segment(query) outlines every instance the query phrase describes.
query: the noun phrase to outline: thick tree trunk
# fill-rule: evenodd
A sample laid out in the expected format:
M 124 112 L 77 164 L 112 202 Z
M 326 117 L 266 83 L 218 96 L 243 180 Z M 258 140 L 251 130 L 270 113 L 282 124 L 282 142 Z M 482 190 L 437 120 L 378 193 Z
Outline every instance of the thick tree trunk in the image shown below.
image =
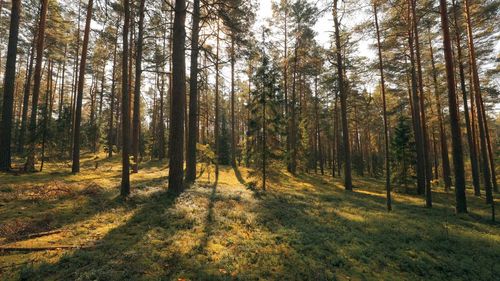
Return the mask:
M 122 34 L 123 45 L 122 56 L 122 98 L 121 102 L 122 116 L 121 122 L 122 130 L 122 167 L 121 188 L 120 193 L 123 198 L 130 194 L 130 163 L 129 159 L 130 139 L 130 113 L 129 76 L 129 69 L 128 65 L 129 61 L 129 36 L 130 14 L 130 5 L 129 0 L 123 0 L 124 8 L 124 22 Z
M 172 71 L 172 96 L 170 137 L 169 150 L 170 161 L 169 170 L 169 185 L 168 187 L 171 192 L 178 193 L 183 191 L 184 187 L 183 181 L 184 135 L 184 123 L 185 81 L 185 43 L 186 33 L 185 29 L 186 9 L 186 0 L 175 0 L 175 15 L 173 28 Z
M 17 50 L 21 5 L 21 0 L 12 0 L 10 23 L 9 38 L 7 54 L 6 69 L 4 79 L 4 91 L 2 113 L 2 121 L 0 130 L 1 134 L 0 141 L 0 170 L 7 171 L 11 169 L 11 149 L 12 129 L 13 113 L 14 97 L 16 77 L 16 66 Z
M 446 67 L 448 94 L 448 98 L 450 117 L 450 121 L 452 136 L 453 159 L 454 163 L 455 181 L 456 209 L 456 213 L 466 213 L 467 209 L 465 189 L 465 175 L 463 157 L 461 133 L 460 129 L 458 108 L 455 87 L 454 65 L 448 20 L 446 0 L 440 0 L 440 9 L 443 38 L 443 42 Z
M 78 83 L 77 95 L 75 109 L 75 120 L 73 132 L 73 152 L 72 159 L 73 157 L 72 170 L 73 174 L 80 172 L 80 134 L 82 107 L 83 94 L 84 88 L 85 76 L 87 53 L 88 46 L 90 34 L 90 27 L 92 15 L 93 4 L 93 0 L 89 0 L 87 8 L 86 22 L 85 26 L 83 43 L 79 74 Z
M 196 166 L 197 150 L 196 146 L 198 139 L 198 126 L 197 122 L 198 116 L 198 67 L 199 45 L 199 35 L 200 13 L 200 0 L 194 0 L 193 5 L 192 27 L 191 44 L 190 86 L 189 105 L 189 130 L 187 156 L 186 179 L 187 182 L 194 182 L 196 178 Z
M 347 115 L 347 98 L 346 87 L 344 79 L 343 59 L 342 58 L 340 36 L 340 28 L 339 24 L 338 15 L 337 0 L 334 0 L 333 17 L 334 17 L 335 33 L 336 57 L 338 77 L 339 88 L 340 94 L 341 112 L 342 126 L 344 157 L 344 184 L 346 190 L 352 190 L 351 160 L 351 156 L 349 136 L 348 122 Z

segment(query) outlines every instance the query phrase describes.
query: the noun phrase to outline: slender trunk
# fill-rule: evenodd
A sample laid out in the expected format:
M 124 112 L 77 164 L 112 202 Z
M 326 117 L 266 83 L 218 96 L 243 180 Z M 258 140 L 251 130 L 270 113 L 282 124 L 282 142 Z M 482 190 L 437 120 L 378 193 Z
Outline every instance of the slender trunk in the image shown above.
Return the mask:
M 235 64 L 236 60 L 235 55 L 235 41 L 234 34 L 232 34 L 231 39 L 230 55 L 231 65 L 231 164 L 234 168 L 236 165 L 236 142 L 235 137 L 236 139 L 235 130 Z
M 133 172 L 136 173 L 138 172 L 139 159 L 139 150 L 140 128 L 140 107 L 141 86 L 142 64 L 143 43 L 144 29 L 144 20 L 145 0 L 140 1 L 139 15 L 138 32 L 138 36 L 136 46 L 135 87 L 134 85 L 134 103 L 133 122 L 133 126 L 132 147 L 134 164 L 133 167 Z
M 377 40 L 377 44 L 379 61 L 380 83 L 382 95 L 383 110 L 384 128 L 384 133 L 385 155 L 386 177 L 386 198 L 387 210 L 391 211 L 392 209 L 391 188 L 390 183 L 390 159 L 389 142 L 388 121 L 387 114 L 386 95 L 385 86 L 384 69 L 380 38 L 379 24 L 378 22 L 377 3 L 373 3 L 374 11 Z
M 448 20 L 446 0 L 440 0 L 440 9 L 443 37 L 443 42 L 446 67 L 448 94 L 448 98 L 450 117 L 450 121 L 452 136 L 453 162 L 454 166 L 455 182 L 456 208 L 456 213 L 466 213 L 467 209 L 465 189 L 465 176 L 463 156 L 461 134 L 459 120 L 459 115 L 455 86 L 454 65 Z
M 12 128 L 13 113 L 14 97 L 16 77 L 16 69 L 17 47 L 18 42 L 19 26 L 21 7 L 21 0 L 12 0 L 10 23 L 9 38 L 7 54 L 6 69 L 4 79 L 4 86 L 2 114 L 2 121 L 0 130 L 3 134 L 0 138 L 0 170 L 5 171 L 10 170 L 11 164 L 11 150 Z
M 23 102 L 22 117 L 20 130 L 19 134 L 18 151 L 19 155 L 24 153 L 24 142 L 26 130 L 28 115 L 29 98 L 31 86 L 31 80 L 33 72 L 33 66 L 35 54 L 35 39 L 34 37 L 31 47 L 30 55 L 29 64 L 25 81 L 24 87 Z
M 40 16 L 38 29 L 36 50 L 36 58 L 34 78 L 34 84 L 32 102 L 30 122 L 29 128 L 30 134 L 30 146 L 26 163 L 24 168 L 27 171 L 33 172 L 35 169 L 35 145 L 37 137 L 37 121 L 38 103 L 40 91 L 42 71 L 43 51 L 44 47 L 45 31 L 46 22 L 48 6 L 48 0 L 43 0 L 40 12 Z
M 425 179 L 425 191 L 426 207 L 432 207 L 431 181 L 432 177 L 432 166 L 429 153 L 429 141 L 427 125 L 425 105 L 425 96 L 423 83 L 420 48 L 418 26 L 418 21 L 416 11 L 416 0 L 411 0 L 411 9 L 413 30 L 414 46 L 417 69 L 417 72 L 419 95 L 420 110 L 421 126 L 423 142 L 423 148 Z
M 93 4 L 93 0 L 89 0 L 87 8 L 86 22 L 85 26 L 83 43 L 79 74 L 78 82 L 78 86 L 75 110 L 75 120 L 73 134 L 73 154 L 72 173 L 74 174 L 80 172 L 80 128 L 82 109 L 82 103 L 84 87 L 87 53 L 88 46 L 90 33 L 90 27 L 92 15 Z
M 200 0 L 194 0 L 193 5 L 192 27 L 191 44 L 190 88 L 189 101 L 189 130 L 187 156 L 186 179 L 187 182 L 194 182 L 196 178 L 196 160 L 197 150 L 196 146 L 198 139 L 198 126 L 197 122 L 198 114 L 198 67 L 199 45 L 200 5 Z
M 440 135 L 441 154 L 442 162 L 442 169 L 443 177 L 445 185 L 445 190 L 448 191 L 451 186 L 451 174 L 449 161 L 448 154 L 448 150 L 447 137 L 444 126 L 443 117 L 443 112 L 442 112 L 437 76 L 437 71 L 435 67 L 435 62 L 433 52 L 432 42 L 430 36 L 430 29 L 429 31 L 429 49 L 430 53 L 432 70 L 432 74 L 437 111 Z
M 467 31 L 469 55 L 471 65 L 470 66 L 470 70 L 472 74 L 472 78 L 475 98 L 478 126 L 479 128 L 481 157 L 486 195 L 486 200 L 488 204 L 493 204 L 492 188 L 491 179 L 490 166 L 488 160 L 488 150 L 486 136 L 486 132 L 483 114 L 481 107 L 481 92 L 475 50 L 470 14 L 469 0 L 464 0 L 467 27 Z
M 220 154 L 219 145 L 219 74 L 219 45 L 220 37 L 219 39 L 220 26 L 219 19 L 217 19 L 216 46 L 215 69 L 216 74 L 215 79 L 215 118 L 214 131 L 216 159 L 215 160 L 215 182 L 218 182 L 219 170 L 219 152 Z
M 424 150 L 424 141 L 422 128 L 421 123 L 420 105 L 419 101 L 418 92 L 417 77 L 415 63 L 414 41 L 413 34 L 413 30 L 411 27 L 408 32 L 408 36 L 410 56 L 411 87 L 412 113 L 413 124 L 415 133 L 415 138 L 417 154 L 417 172 L 417 190 L 418 194 L 422 194 L 425 192 L 426 188 L 425 161 Z M 410 13 L 411 8 L 409 7 L 408 17 L 410 18 L 411 12 Z M 414 0 L 410 0 L 411 3 Z
M 113 137 L 114 115 L 115 105 L 115 101 L 116 81 L 115 83 L 116 69 L 117 50 L 118 46 L 118 30 L 117 30 L 114 44 L 113 61 L 113 65 L 111 81 L 112 81 L 110 97 L 109 123 L 108 124 L 108 158 L 111 158 L 113 154 L 113 144 L 114 146 Z
M 186 0 L 175 0 L 175 16 L 173 28 L 172 57 L 172 92 L 171 121 L 169 151 L 170 160 L 169 171 L 169 185 L 168 187 L 171 192 L 178 193 L 183 191 L 184 187 L 183 181 L 184 135 L 184 120 L 185 82 L 185 43 L 186 33 L 185 29 L 186 9 Z

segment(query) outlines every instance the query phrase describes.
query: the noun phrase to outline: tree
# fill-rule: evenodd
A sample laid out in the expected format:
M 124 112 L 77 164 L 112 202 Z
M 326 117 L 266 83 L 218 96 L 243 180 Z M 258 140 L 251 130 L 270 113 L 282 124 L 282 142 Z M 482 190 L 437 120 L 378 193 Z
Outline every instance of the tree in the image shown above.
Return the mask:
M 93 0 L 89 0 L 87 7 L 87 11 L 83 42 L 81 59 L 79 72 L 78 85 L 76 100 L 75 114 L 73 134 L 73 154 L 72 173 L 75 174 L 80 172 L 80 131 L 81 127 L 80 125 L 82 117 L 82 106 L 83 94 L 85 82 L 85 77 L 87 54 L 88 47 L 90 34 L 90 28 L 92 16 L 93 4 Z
M 199 45 L 200 4 L 200 0 L 194 0 L 193 5 L 192 25 L 191 42 L 191 54 L 190 77 L 189 110 L 188 149 L 187 153 L 186 180 L 188 182 L 194 182 L 196 175 L 196 144 L 198 140 L 198 86 L 198 67 Z
M 9 40 L 8 44 L 6 68 L 4 79 L 4 93 L 2 111 L 2 121 L 0 129 L 1 134 L 0 141 L 0 171 L 9 171 L 11 164 L 11 149 L 12 129 L 13 109 L 15 85 L 17 49 L 21 6 L 21 0 L 12 0 L 10 21 Z
M 450 115 L 450 121 L 452 136 L 453 162 L 454 166 L 455 182 L 456 208 L 456 213 L 467 213 L 467 208 L 465 190 L 465 175 L 463 157 L 461 133 L 460 129 L 459 120 L 457 100 L 455 89 L 456 86 L 455 81 L 453 56 L 449 31 L 449 27 L 446 0 L 440 0 L 440 9 L 444 51 L 446 66 L 446 71 L 448 91 L 448 99 Z
M 130 194 L 130 162 L 129 158 L 130 140 L 129 142 L 130 134 L 130 111 L 129 78 L 129 70 L 128 66 L 129 54 L 129 42 L 130 10 L 130 5 L 129 0 L 123 0 L 124 8 L 124 21 L 122 35 L 123 46 L 122 55 L 122 87 L 121 114 L 122 118 L 121 122 L 122 128 L 122 170 L 121 189 L 120 193 L 123 198 Z
M 379 62 L 380 78 L 380 84 L 382 95 L 383 110 L 384 128 L 385 150 L 386 174 L 386 189 L 387 207 L 388 211 L 392 210 L 391 190 L 390 181 L 390 161 L 389 140 L 388 125 L 386 103 L 385 81 L 384 76 L 384 68 L 381 48 L 379 27 L 377 11 L 377 4 L 374 0 L 373 6 L 376 31 Z
M 338 0 L 334 0 L 333 10 L 335 42 L 336 52 L 336 59 L 338 78 L 338 85 L 340 96 L 341 109 L 342 129 L 343 140 L 344 158 L 344 184 L 346 190 L 352 190 L 351 160 L 351 156 L 349 135 L 349 131 L 347 115 L 347 93 L 344 78 L 344 71 L 342 53 L 342 48 L 340 38 L 340 29 L 338 15 Z
M 184 188 L 183 180 L 184 134 L 184 124 L 185 80 L 185 38 L 186 0 L 175 0 L 175 15 L 173 28 L 172 57 L 172 91 L 171 114 L 171 120 L 169 150 L 170 161 L 169 168 L 169 180 L 168 187 L 171 192 L 178 193 L 182 192 Z
M 140 3 L 139 13 L 138 32 L 138 36 L 136 46 L 136 55 L 134 97 L 133 127 L 132 142 L 132 150 L 134 161 L 133 170 L 134 174 L 138 172 L 139 152 L 140 119 L 140 108 L 141 86 L 142 62 L 143 50 L 144 24 L 144 20 L 145 0 L 141 0 Z
M 41 75 L 44 45 L 45 35 L 45 30 L 48 6 L 48 0 L 42 0 L 38 27 L 36 48 L 36 59 L 34 77 L 34 82 L 32 102 L 30 121 L 29 127 L 30 137 L 30 146 L 28 154 L 27 160 L 24 167 L 25 171 L 33 172 L 35 169 L 35 145 L 37 138 L 37 123 L 38 103 L 40 91 L 41 83 Z

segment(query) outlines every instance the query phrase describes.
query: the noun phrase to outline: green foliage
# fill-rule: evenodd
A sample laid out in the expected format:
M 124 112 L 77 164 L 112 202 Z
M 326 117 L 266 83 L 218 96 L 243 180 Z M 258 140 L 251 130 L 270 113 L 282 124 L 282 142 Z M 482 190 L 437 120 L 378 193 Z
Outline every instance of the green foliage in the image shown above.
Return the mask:
M 410 168 L 415 165 L 416 157 L 415 145 L 411 125 L 411 121 L 402 115 L 399 119 L 394 131 L 393 137 L 391 141 L 392 160 L 394 169 L 393 170 L 393 181 L 401 185 L 407 186 L 411 182 L 410 177 L 411 175 Z

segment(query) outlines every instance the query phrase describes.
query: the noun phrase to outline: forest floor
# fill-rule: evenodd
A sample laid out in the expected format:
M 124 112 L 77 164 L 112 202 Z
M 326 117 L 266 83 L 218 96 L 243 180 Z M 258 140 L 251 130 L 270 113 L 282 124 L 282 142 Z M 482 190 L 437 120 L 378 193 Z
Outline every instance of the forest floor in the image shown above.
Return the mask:
M 87 155 L 82 160 L 82 174 L 70 175 L 69 163 L 47 163 L 44 172 L 32 174 L 0 174 L 0 280 L 493 280 L 500 275 L 500 224 L 491 224 L 489 210 L 483 199 L 468 194 L 469 214 L 456 216 L 453 209 L 454 195 L 438 189 L 433 194 L 434 205 L 432 209 L 425 208 L 422 197 L 398 193 L 394 194 L 394 212 L 386 212 L 383 181 L 369 178 L 356 178 L 354 192 L 344 192 L 341 182 L 328 176 L 305 174 L 294 177 L 282 171 L 271 173 L 268 191 L 260 193 L 246 187 L 247 170 L 223 167 L 217 185 L 207 171 L 182 195 L 175 197 L 165 192 L 167 171 L 164 164 L 154 160 L 143 164 L 139 173 L 131 175 L 132 195 L 126 202 L 119 198 L 120 158 L 104 160 Z

